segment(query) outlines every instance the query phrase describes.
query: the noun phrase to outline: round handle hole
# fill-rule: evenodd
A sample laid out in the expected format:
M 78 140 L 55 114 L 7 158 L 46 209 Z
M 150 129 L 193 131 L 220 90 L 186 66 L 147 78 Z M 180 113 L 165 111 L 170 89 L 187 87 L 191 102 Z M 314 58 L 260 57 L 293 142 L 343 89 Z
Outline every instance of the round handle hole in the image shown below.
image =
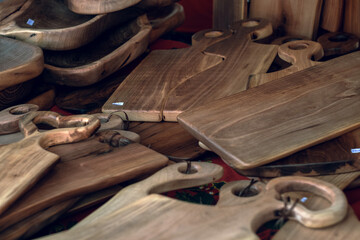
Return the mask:
M 250 21 L 246 21 L 242 22 L 242 26 L 245 27 L 254 27 L 259 25 L 260 24 L 259 21 L 253 20 L 248 20 Z
M 343 34 L 337 34 L 337 35 L 330 37 L 329 38 L 330 41 L 335 42 L 345 42 L 349 40 L 348 36 L 347 36 Z
M 295 43 L 297 44 L 293 43 L 295 44 L 290 44 L 288 47 L 289 49 L 294 50 L 301 50 L 305 49 L 309 47 L 309 45 L 304 43 Z
M 16 107 L 11 109 L 9 112 L 14 115 L 21 115 L 29 112 L 30 110 L 31 109 L 27 106 L 19 106 L 21 107 Z
M 206 38 L 207 37 L 210 38 L 214 38 L 222 36 L 224 33 L 221 31 L 212 31 L 208 32 L 204 34 Z

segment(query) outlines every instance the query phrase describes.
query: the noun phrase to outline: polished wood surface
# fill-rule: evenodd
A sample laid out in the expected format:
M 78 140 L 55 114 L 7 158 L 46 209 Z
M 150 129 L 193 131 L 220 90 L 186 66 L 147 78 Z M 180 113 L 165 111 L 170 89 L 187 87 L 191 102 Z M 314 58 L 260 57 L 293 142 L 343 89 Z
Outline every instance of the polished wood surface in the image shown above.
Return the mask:
M 137 143 L 125 142 L 124 138 L 117 132 L 108 132 L 105 135 L 100 132 L 96 136 L 85 141 L 74 144 L 68 144 L 68 147 L 51 148 L 48 150 L 54 152 L 61 157 L 61 161 L 39 182 L 15 204 L 0 216 L 0 229 L 3 230 L 7 227 L 44 209 L 71 198 L 77 197 L 87 193 L 99 190 L 143 175 L 150 174 L 156 171 L 167 164 L 168 159 L 162 155 Z M 118 143 L 113 143 L 116 138 Z
M 39 46 L 44 49 L 55 50 L 68 50 L 80 47 L 90 42 L 105 31 L 110 28 L 124 22 L 124 14 L 120 12 L 116 12 L 108 14 L 98 15 L 82 15 L 74 13 L 68 9 L 62 0 L 28 0 L 21 8 L 2 21 L 0 25 L 0 35 L 12 37 Z
M 6 134 L 18 132 L 20 131 L 19 124 L 19 120 L 26 115 L 30 113 L 38 110 L 38 106 L 33 104 L 20 104 L 22 105 L 18 105 L 2 110 L 0 113 L 0 135 L 4 135 Z
M 250 6 L 249 17 L 261 17 L 270 20 L 273 26 L 274 30 L 281 34 L 292 35 L 297 35 L 309 38 L 315 40 L 318 29 L 320 18 L 323 0 L 290 0 L 286 1 L 272 0 L 252 0 Z
M 186 164 L 179 165 L 175 164 L 166 168 L 143 181 L 125 188 L 108 202 L 86 218 L 71 230 L 51 236 L 52 239 L 88 239 L 92 237 L 105 239 L 110 238 L 124 239 L 132 238 L 137 239 L 145 237 L 149 239 L 156 239 L 160 237 L 166 239 L 232 239 L 236 238 L 247 239 L 258 239 L 253 231 L 263 223 L 272 218 L 276 218 L 274 211 L 284 208 L 284 202 L 278 200 L 278 195 L 290 191 L 303 191 L 322 194 L 331 203 L 328 208 L 316 212 L 308 209 L 299 204 L 294 207 L 292 218 L 308 227 L 317 228 L 325 227 L 343 220 L 347 212 L 347 201 L 342 191 L 330 184 L 319 180 L 299 177 L 285 177 L 272 180 L 266 185 L 257 182 L 252 188 L 256 192 L 255 196 L 242 198 L 234 195 L 249 185 L 249 181 L 239 181 L 226 184 L 220 191 L 220 198 L 216 206 L 210 206 L 188 203 L 156 194 L 170 187 L 163 187 L 170 184 L 163 180 L 164 176 L 175 176 L 182 174 L 184 179 L 189 176 L 198 174 L 195 169 L 202 170 L 206 163 L 197 163 L 193 165 L 195 173 L 186 174 L 182 173 L 186 168 Z M 214 221 L 221 222 L 221 231 L 217 228 L 213 228 Z M 180 187 L 182 181 L 177 181 L 180 182 L 170 188 Z M 181 221 L 181 229 L 177 226 Z M 156 232 L 152 226 L 157 226 Z M 117 219 L 126 219 L 126 221 L 121 221 Z M 106 230 L 102 228 L 107 224 Z
M 189 110 L 178 117 L 180 124 L 188 131 L 216 153 L 221 156 L 224 161 L 235 169 L 248 169 L 269 163 L 296 152 L 336 137 L 359 127 L 360 114 L 357 113 L 359 96 L 358 79 L 360 75 L 360 52 L 355 52 L 317 65 L 249 90 L 202 106 L 198 108 Z
M 103 79 L 123 67 L 136 58 L 145 51 L 148 45 L 151 27 L 146 16 L 144 15 L 132 21 L 120 26 L 115 29 L 111 29 L 90 43 L 80 48 L 69 51 L 44 51 L 45 63 L 45 81 L 62 85 L 81 87 L 79 86 L 87 86 L 95 83 Z
M 16 200 L 21 196 L 39 180 L 58 160 L 59 156 L 44 149 L 46 149 L 51 146 L 79 141 L 87 138 L 100 127 L 100 120 L 90 116 L 85 117 L 80 115 L 74 116 L 63 117 L 53 112 L 32 112 L 19 121 L 19 125 L 21 130 L 25 136 L 24 140 L 1 147 L 0 158 L 0 162 L 2 166 L 0 173 L 1 177 L 0 186 L 0 213 L 2 213 Z M 35 124 L 43 123 L 48 124 L 54 127 L 61 127 L 64 129 L 56 129 L 42 133 L 38 131 Z
M 44 66 L 44 62 L 43 53 L 40 48 L 27 43 L 12 39 L 0 36 L 0 50 L 1 54 L 0 63 L 0 90 L 3 90 L 7 88 L 24 82 L 34 78 L 41 74 L 43 70 Z
M 346 0 L 345 2 L 344 19 L 344 23 L 343 30 L 344 32 L 353 34 L 360 38 L 360 2 L 357 0 Z
M 322 46 L 324 50 L 324 56 L 336 56 L 346 54 L 351 52 L 354 51 L 359 48 L 359 41 L 360 41 L 358 37 L 352 34 L 340 32 L 330 32 L 332 33 L 327 33 L 320 36 L 317 40 Z
M 115 112 L 123 116 L 125 111 L 131 121 L 175 121 L 178 114 L 185 110 L 240 91 L 246 90 L 250 73 L 262 72 L 267 70 L 276 54 L 277 46 L 252 43 L 251 37 L 259 39 L 272 33 L 271 26 L 264 20 L 255 19 L 241 22 L 234 26 L 236 34 L 232 34 L 228 31 L 216 31 L 206 30 L 195 34 L 192 48 L 185 49 L 154 51 L 150 53 L 124 81 L 104 105 L 102 111 L 107 112 Z M 153 71 L 160 68 L 164 71 Z
M 239 21 L 247 18 L 248 3 L 247 0 L 213 0 L 213 29 L 226 29 L 230 28 L 230 26 Z
M 344 6 L 344 0 L 325 0 L 323 3 L 321 22 L 320 27 L 330 32 L 337 32 L 341 30 L 343 22 Z

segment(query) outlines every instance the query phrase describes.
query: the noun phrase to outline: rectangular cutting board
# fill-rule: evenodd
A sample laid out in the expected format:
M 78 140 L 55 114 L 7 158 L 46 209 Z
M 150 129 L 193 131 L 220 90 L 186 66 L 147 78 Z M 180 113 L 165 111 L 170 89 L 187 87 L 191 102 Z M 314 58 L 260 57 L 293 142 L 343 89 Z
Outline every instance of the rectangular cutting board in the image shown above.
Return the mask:
M 247 169 L 259 166 L 274 161 L 311 146 L 339 136 L 360 126 L 360 52 L 355 52 L 306 69 L 241 93 L 224 98 L 185 112 L 178 117 L 179 123 L 194 136 L 223 158 L 223 160 L 236 169 Z

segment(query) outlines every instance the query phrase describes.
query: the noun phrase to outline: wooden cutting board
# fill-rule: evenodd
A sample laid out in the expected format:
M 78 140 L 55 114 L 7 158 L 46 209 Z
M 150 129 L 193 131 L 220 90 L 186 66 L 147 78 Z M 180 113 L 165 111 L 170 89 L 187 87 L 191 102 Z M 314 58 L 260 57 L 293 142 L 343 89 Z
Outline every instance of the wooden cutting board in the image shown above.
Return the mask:
M 0 204 L 0 214 L 3 214 L 6 209 L 36 183 L 58 160 L 59 156 L 50 152 L 45 149 L 51 146 L 79 141 L 87 138 L 100 127 L 100 122 L 97 118 L 89 116 L 73 116 L 63 117 L 53 112 L 32 112 L 18 122 L 21 130 L 25 136 L 24 140 L 1 147 L 0 158 L 1 170 L 0 175 L 2 176 L 0 184 L 1 193 Z M 56 129 L 41 133 L 38 131 L 35 124 L 44 123 L 49 124 L 54 127 L 63 127 L 63 129 Z
M 66 50 L 78 48 L 90 42 L 105 31 L 110 28 L 124 22 L 123 17 L 123 13 L 117 12 L 109 14 L 97 15 L 81 15 L 74 13 L 67 8 L 63 1 L 57 0 L 29 0 L 18 10 L 1 22 L 0 27 L 0 35 L 11 37 L 40 46 L 41 48 L 53 50 Z M 10 0 L 3 3 L 10 4 Z
M 103 106 L 103 112 L 125 112 L 131 121 L 176 121 L 176 116 L 181 112 L 187 109 L 246 89 L 250 73 L 266 71 L 276 54 L 276 46 L 252 43 L 251 38 L 261 38 L 271 34 L 271 26 L 264 20 L 245 20 L 234 27 L 235 34 L 229 35 L 229 32 L 213 31 L 203 31 L 195 34 L 196 44 L 187 49 L 152 51 L 124 81 Z M 161 67 L 162 71 L 158 71 Z
M 24 104 L 15 106 L 2 110 L 0 113 L 0 135 L 3 135 L 18 132 L 20 131 L 19 126 L 19 120 L 30 113 L 38 110 L 38 106 L 31 104 Z
M 285 33 L 287 35 L 297 35 L 309 38 L 315 40 L 318 29 L 322 6 L 323 0 L 290 0 L 286 1 L 272 0 L 252 0 L 250 6 L 249 13 L 249 17 L 261 17 L 270 20 L 273 26 L 275 32 L 279 32 L 281 34 Z
M 103 134 L 85 141 L 74 144 L 60 146 L 48 149 L 61 157 L 65 156 L 49 173 L 14 205 L 1 215 L 0 220 L 0 230 L 4 230 L 7 227 L 21 220 L 55 204 L 87 193 L 105 188 L 134 178 L 140 176 L 152 173 L 167 164 L 168 159 L 162 155 L 137 143 L 132 143 L 125 146 L 113 147 L 106 143 L 109 136 L 112 140 L 119 136 L 116 132 L 110 133 L 105 136 Z M 102 143 L 98 140 L 106 141 Z
M 320 27 L 330 32 L 337 32 L 341 30 L 343 22 L 344 2 L 344 0 L 325 0 L 323 3 L 323 7 Z
M 226 29 L 230 28 L 230 26 L 239 21 L 247 18 L 248 2 L 249 1 L 243 0 L 213 0 L 213 29 Z
M 324 56 L 334 56 L 334 57 L 352 52 L 359 48 L 359 38 L 356 36 L 352 34 L 340 32 L 332 32 L 321 35 L 317 40 L 322 46 L 324 50 Z
M 359 100 L 359 84 L 357 80 L 360 75 L 360 52 L 355 52 L 317 65 L 249 90 L 202 106 L 198 108 L 189 110 L 178 117 L 180 124 L 194 136 L 219 155 L 227 164 L 236 169 L 248 169 L 269 163 L 296 152 L 341 135 L 359 127 L 360 113 L 357 112 Z
M 145 14 L 124 24 L 118 26 L 107 31 L 90 43 L 77 49 L 65 51 L 44 51 L 45 64 L 44 79 L 48 82 L 63 85 L 79 87 L 91 85 L 101 80 L 115 72 L 139 56 L 147 49 L 151 26 Z M 128 11 L 130 14 L 122 16 L 124 19 L 133 17 L 132 15 L 136 16 L 137 12 L 132 11 Z
M 274 218 L 274 212 L 283 208 L 285 203 L 275 198 L 281 192 L 301 190 L 313 192 L 320 191 L 331 203 L 330 207 L 316 213 L 308 210 L 298 205 L 294 208 L 294 219 L 299 219 L 305 226 L 319 228 L 339 222 L 345 217 L 347 210 L 347 204 L 345 196 L 339 189 L 332 185 L 318 180 L 309 179 L 298 177 L 288 177 L 276 179 L 266 185 L 259 183 L 254 186 L 255 196 L 242 198 L 236 195 L 248 185 L 250 181 L 243 181 L 233 182 L 224 186 L 220 192 L 220 198 L 216 206 L 210 206 L 188 203 L 155 194 L 149 194 L 148 189 L 157 189 L 151 193 L 156 193 L 166 183 L 159 177 L 164 175 L 164 168 L 160 176 L 155 175 L 143 181 L 125 188 L 107 203 L 85 219 L 86 225 L 82 222 L 69 231 L 51 236 L 52 239 L 88 239 L 90 236 L 103 239 L 112 238 L 123 239 L 127 238 L 138 239 L 145 237 L 149 239 L 219 239 L 246 239 L 258 239 L 252 231 L 270 218 Z M 176 174 L 173 170 L 178 171 L 179 165 L 167 167 L 167 175 Z M 111 204 L 113 209 L 105 215 L 98 215 L 99 211 L 103 213 L 106 205 L 108 209 Z M 221 222 L 221 226 L 213 227 L 215 222 Z M 87 221 L 90 217 L 94 221 Z M 157 226 L 155 232 L 153 226 Z M 308 215 L 304 216 L 305 210 Z
M 353 34 L 360 38 L 360 2 L 356 0 L 346 0 L 345 3 L 344 18 L 344 22 L 343 31 L 349 33 Z
M 34 78 L 39 75 L 40 75 L 43 70 L 44 66 L 44 62 L 43 53 L 40 48 L 27 43 L 12 39 L 0 36 L 0 51 L 1 55 L 0 62 L 0 90 L 3 90 L 7 88 L 24 82 Z
M 17 11 L 27 0 L 3 0 L 1 1 L 0 2 L 0 22 L 7 18 L 10 15 Z

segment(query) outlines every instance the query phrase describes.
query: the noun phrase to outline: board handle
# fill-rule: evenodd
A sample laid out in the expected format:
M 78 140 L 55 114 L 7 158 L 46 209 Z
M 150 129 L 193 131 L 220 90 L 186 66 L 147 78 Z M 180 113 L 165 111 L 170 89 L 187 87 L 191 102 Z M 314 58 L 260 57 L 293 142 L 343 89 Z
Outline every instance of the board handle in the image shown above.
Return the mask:
M 235 37 L 238 38 L 242 38 L 246 37 L 253 41 L 258 40 L 265 38 L 269 36 L 273 33 L 273 29 L 271 24 L 268 20 L 261 18 L 248 18 L 250 19 L 243 20 L 236 23 L 232 26 L 232 28 L 235 33 Z
M 291 177 L 282 177 L 271 180 L 266 186 L 266 191 L 275 193 L 275 197 L 280 201 L 280 195 L 287 192 L 294 192 L 298 191 L 303 192 L 309 192 L 317 195 L 323 197 L 330 202 L 330 206 L 328 208 L 319 210 L 310 210 L 298 203 L 292 210 L 293 215 L 288 218 L 296 220 L 305 226 L 311 228 L 319 228 L 331 226 L 343 220 L 347 213 L 348 204 L 345 195 L 340 189 L 333 185 L 324 181 L 315 178 L 299 177 Z
M 57 113 L 49 111 L 37 111 L 29 114 L 18 122 L 20 129 L 24 134 L 26 138 L 31 135 L 40 134 L 36 125 L 37 124 L 46 124 L 59 129 L 55 129 L 47 131 L 41 134 L 40 146 L 44 148 L 60 144 L 75 142 L 85 139 L 91 136 L 100 126 L 100 121 L 97 117 L 89 115 L 79 115 L 63 116 Z
M 0 112 L 0 135 L 13 133 L 18 132 L 20 131 L 19 126 L 19 120 L 31 112 L 37 111 L 38 110 L 38 106 L 33 104 L 21 104 L 19 105 L 13 106 L 5 109 Z

